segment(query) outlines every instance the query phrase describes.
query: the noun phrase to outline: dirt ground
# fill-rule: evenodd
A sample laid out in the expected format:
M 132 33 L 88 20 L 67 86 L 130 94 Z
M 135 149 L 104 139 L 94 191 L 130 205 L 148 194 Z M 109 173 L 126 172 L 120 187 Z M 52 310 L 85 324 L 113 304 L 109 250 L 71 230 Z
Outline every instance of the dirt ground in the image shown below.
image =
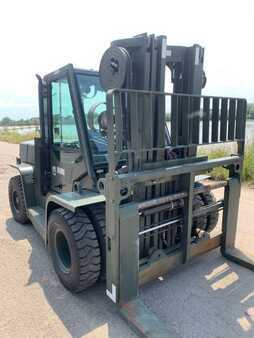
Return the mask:
M 105 295 L 105 288 L 102 284 L 95 287 L 81 295 L 73 295 L 64 289 L 55 275 L 50 258 L 39 237 L 32 226 L 21 226 L 12 219 L 8 204 L 7 187 L 9 177 L 16 172 L 8 168 L 8 164 L 14 162 L 18 152 L 18 146 L 0 142 L 0 275 L 0 337 L 136 337 L 119 316 L 115 307 Z M 189 338 L 194 337 L 201 338 L 228 337 L 232 338 L 245 337 L 254 337 L 254 272 L 248 270 L 228 261 L 221 257 L 219 250 L 214 251 L 196 259 L 186 266 L 182 267 L 158 280 L 143 287 L 140 295 L 146 304 L 175 332 L 177 336 Z M 254 253 L 254 190 L 243 186 L 240 208 L 238 246 Z

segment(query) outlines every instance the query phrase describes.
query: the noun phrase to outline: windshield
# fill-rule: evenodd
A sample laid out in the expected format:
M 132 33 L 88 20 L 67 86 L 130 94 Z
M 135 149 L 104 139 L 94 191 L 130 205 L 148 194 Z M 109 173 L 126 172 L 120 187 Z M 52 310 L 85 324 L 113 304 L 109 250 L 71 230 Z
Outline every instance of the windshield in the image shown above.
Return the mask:
M 102 88 L 100 84 L 99 77 L 96 75 L 90 75 L 79 73 L 77 77 L 79 87 L 87 126 L 90 144 L 93 156 L 95 162 L 105 162 L 106 158 L 105 154 L 107 153 L 107 140 L 106 136 L 107 132 L 106 113 L 106 93 Z

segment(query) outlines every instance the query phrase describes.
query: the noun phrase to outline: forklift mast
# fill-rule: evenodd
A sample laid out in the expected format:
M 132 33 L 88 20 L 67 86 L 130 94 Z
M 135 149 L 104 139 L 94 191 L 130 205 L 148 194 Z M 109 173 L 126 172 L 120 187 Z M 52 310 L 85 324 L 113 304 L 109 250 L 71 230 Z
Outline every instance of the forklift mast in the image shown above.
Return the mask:
M 114 41 L 103 56 L 100 65 L 100 77 L 102 86 L 107 92 L 108 148 L 108 156 L 109 168 L 105 178 L 101 178 L 98 183 L 99 190 L 106 196 L 106 229 L 107 295 L 120 306 L 123 317 L 141 333 L 145 335 L 143 330 L 154 332 L 154 336 L 171 336 L 158 328 L 154 331 L 148 321 L 154 322 L 154 318 L 137 299 L 138 293 L 138 286 L 159 276 L 177 265 L 186 263 L 192 258 L 220 246 L 224 255 L 246 265 L 235 251 L 229 251 L 234 245 L 236 232 L 237 212 L 234 208 L 234 217 L 230 217 L 229 204 L 238 209 L 240 189 L 240 175 L 242 166 L 245 132 L 246 100 L 239 98 L 229 98 L 206 96 L 200 95 L 206 81 L 203 69 L 204 57 L 204 49 L 198 45 L 190 47 L 168 46 L 166 37 L 142 34 L 133 38 Z M 193 226 L 200 216 L 207 220 L 212 213 L 223 210 L 222 234 L 196 244 L 193 238 Z M 197 147 L 222 142 L 236 142 L 239 150 L 236 155 L 209 161 L 206 156 L 197 156 Z M 209 187 L 196 187 L 195 180 L 198 175 L 220 166 L 227 168 L 229 173 L 229 181 Z M 198 193 L 224 186 L 225 202 L 219 201 L 210 205 L 204 205 L 198 210 L 193 209 L 193 201 Z M 165 93 L 165 70 L 168 66 L 172 72 L 173 93 Z M 171 114 L 170 135 L 170 145 L 165 142 L 165 115 L 168 108 Z M 116 169 L 119 159 L 124 153 L 127 158 L 125 171 Z
M 163 92 L 165 88 L 165 80 L 166 66 L 171 70 L 171 80 L 173 84 L 173 93 L 196 95 L 201 95 L 202 88 L 205 86 L 206 78 L 203 68 L 204 60 L 204 48 L 196 44 L 190 47 L 176 46 L 167 45 L 167 40 L 166 36 L 159 36 L 142 34 L 132 38 L 117 40 L 112 42 L 110 46 L 123 48 L 127 51 L 130 61 L 129 72 L 126 76 L 126 80 L 122 87 L 131 89 L 153 91 Z M 153 126 L 154 132 L 154 146 L 163 146 L 165 141 L 162 131 L 165 125 L 165 103 L 155 97 L 154 108 Z M 179 111 L 178 118 L 178 133 L 177 137 L 181 139 L 185 131 L 185 123 L 183 115 L 186 108 L 184 104 Z M 101 63 L 100 72 L 102 84 L 110 79 L 104 80 L 104 74 L 108 60 L 106 52 L 104 58 Z M 192 156 L 196 156 L 196 147 L 190 147 L 185 151 L 185 155 Z M 193 111 L 199 111 L 199 105 L 196 100 L 193 107 Z M 114 83 L 114 88 L 118 88 L 117 83 Z M 182 157 L 184 154 L 177 153 Z M 106 90 L 110 87 L 106 85 Z
M 173 93 L 180 93 L 200 95 L 203 84 L 203 77 L 204 49 L 200 46 L 195 44 L 194 46 L 188 47 L 167 45 L 167 40 L 166 36 L 161 36 L 157 37 L 154 35 L 141 34 L 133 38 L 113 41 L 110 45 L 125 48 L 128 52 L 132 61 L 132 89 L 156 91 L 163 91 L 165 82 L 165 66 L 169 67 L 172 73 L 172 81 L 174 85 Z

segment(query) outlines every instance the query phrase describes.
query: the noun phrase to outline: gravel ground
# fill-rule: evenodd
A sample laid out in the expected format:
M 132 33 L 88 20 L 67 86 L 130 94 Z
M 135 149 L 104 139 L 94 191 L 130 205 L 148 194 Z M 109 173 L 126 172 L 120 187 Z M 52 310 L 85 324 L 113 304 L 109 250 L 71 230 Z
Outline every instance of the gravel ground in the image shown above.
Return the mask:
M 42 241 L 31 226 L 21 226 L 12 219 L 9 209 L 7 194 L 8 178 L 16 172 L 8 168 L 8 164 L 14 162 L 18 152 L 18 145 L 0 143 L 0 255 L 1 259 L 0 270 L 0 337 L 136 337 L 118 315 L 116 309 L 105 295 L 104 285 L 99 285 L 79 296 L 71 294 L 62 287 L 55 274 L 48 254 L 43 245 Z M 218 249 L 195 260 L 190 264 L 167 275 L 162 279 L 148 284 L 141 289 L 141 296 L 145 303 L 180 337 L 190 338 L 227 337 L 233 338 L 246 337 L 254 337 L 254 273 L 222 258 Z M 253 252 L 254 248 L 253 240 L 254 236 L 253 222 L 254 218 L 254 190 L 244 187 L 242 193 L 239 223 L 239 236 L 237 244 Z

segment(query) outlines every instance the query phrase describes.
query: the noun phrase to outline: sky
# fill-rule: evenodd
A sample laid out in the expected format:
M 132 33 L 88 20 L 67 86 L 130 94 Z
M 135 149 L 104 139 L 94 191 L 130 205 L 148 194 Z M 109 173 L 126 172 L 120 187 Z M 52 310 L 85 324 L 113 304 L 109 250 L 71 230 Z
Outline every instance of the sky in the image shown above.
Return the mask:
M 184 45 L 188 46 L 197 43 L 205 47 L 205 69 L 207 76 L 207 84 L 203 94 L 216 95 L 246 97 L 249 102 L 254 102 L 254 44 L 253 40 L 254 26 L 254 0 L 220 0 L 206 1 L 194 0 L 184 1 L 180 0 L 174 1 L 167 0 L 145 1 L 113 1 L 45 0 L 2 1 L 0 6 L 0 119 L 6 116 L 13 118 L 26 118 L 38 115 L 37 102 L 37 81 L 35 77 L 36 73 L 43 75 L 56 69 L 68 63 L 73 63 L 75 67 L 90 69 L 98 69 L 101 56 L 112 40 L 129 37 L 145 32 L 167 36 L 167 44 L 172 45 Z

